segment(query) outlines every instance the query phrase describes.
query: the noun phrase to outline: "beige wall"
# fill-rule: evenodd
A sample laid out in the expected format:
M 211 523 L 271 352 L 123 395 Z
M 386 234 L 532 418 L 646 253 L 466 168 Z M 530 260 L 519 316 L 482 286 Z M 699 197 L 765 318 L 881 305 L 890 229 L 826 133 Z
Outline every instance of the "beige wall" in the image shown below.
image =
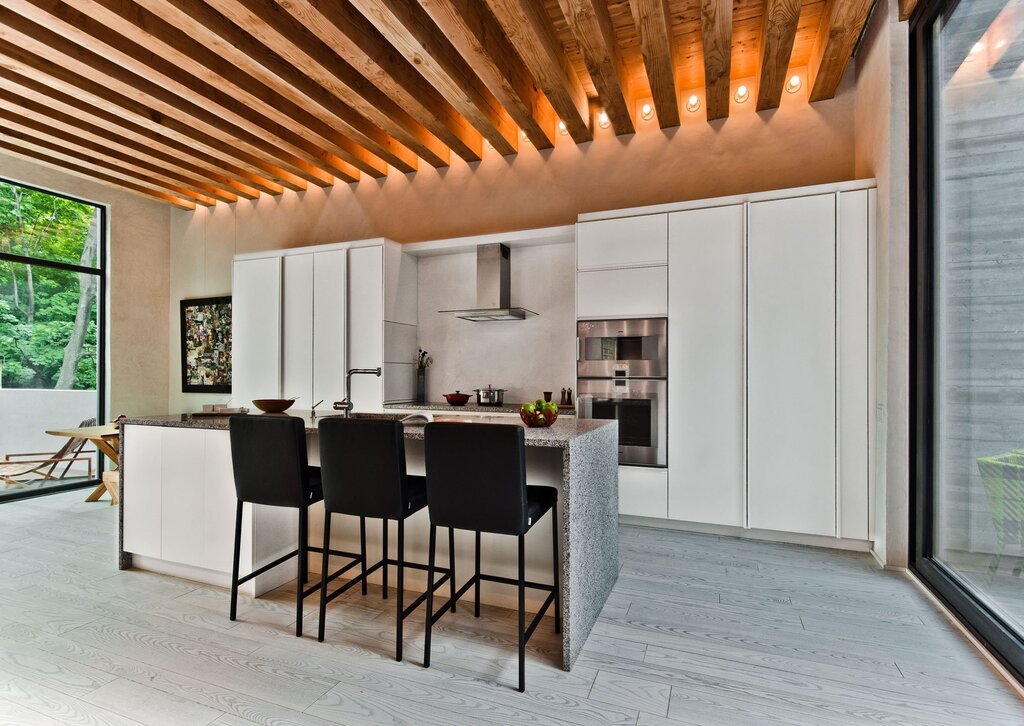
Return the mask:
M 170 209 L 168 205 L 70 174 L 52 167 L 0 152 L 0 177 L 65 194 L 108 206 L 108 240 L 108 419 L 121 414 L 152 414 L 167 412 L 168 361 L 170 354 L 168 339 Z
M 876 450 L 874 504 L 874 535 L 876 556 L 888 566 L 905 567 L 908 559 L 909 497 L 909 201 L 908 41 L 907 24 L 898 22 L 897 0 L 886 0 L 877 4 L 858 54 L 856 75 L 855 148 L 855 170 L 858 177 L 875 177 L 878 182 L 876 232 L 877 325 L 876 348 Z

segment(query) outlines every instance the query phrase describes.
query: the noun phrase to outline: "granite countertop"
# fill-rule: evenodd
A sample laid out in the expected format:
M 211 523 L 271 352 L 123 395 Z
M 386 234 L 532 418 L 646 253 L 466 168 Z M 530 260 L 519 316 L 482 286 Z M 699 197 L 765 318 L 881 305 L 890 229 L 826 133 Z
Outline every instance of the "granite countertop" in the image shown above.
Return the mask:
M 566 448 L 573 441 L 604 427 L 617 425 L 617 421 L 594 419 L 578 419 L 571 416 L 559 418 L 552 426 L 545 428 L 528 428 L 519 421 L 503 416 L 468 415 L 457 417 L 436 416 L 436 421 L 457 421 L 462 423 L 505 424 L 521 425 L 525 430 L 525 446 L 555 448 Z M 129 417 L 121 421 L 121 425 L 137 425 L 218 430 L 226 430 L 228 426 L 228 416 L 197 416 L 186 414 Z M 256 415 L 286 416 L 303 419 L 307 433 L 316 433 L 318 422 L 327 416 L 311 418 L 308 411 L 296 411 L 283 414 L 251 414 Z M 412 440 L 422 440 L 424 435 L 423 424 L 405 424 L 405 438 Z M 404 415 L 395 413 L 356 413 L 353 417 L 360 418 L 397 420 Z
M 413 403 L 403 403 L 385 404 L 384 410 L 419 411 L 440 411 L 452 413 L 485 413 L 518 414 L 523 403 L 506 403 L 501 406 L 482 406 L 472 403 L 468 403 L 463 406 L 453 406 L 445 402 L 428 402 L 423 404 Z M 559 417 L 575 416 L 575 406 L 559 407 Z

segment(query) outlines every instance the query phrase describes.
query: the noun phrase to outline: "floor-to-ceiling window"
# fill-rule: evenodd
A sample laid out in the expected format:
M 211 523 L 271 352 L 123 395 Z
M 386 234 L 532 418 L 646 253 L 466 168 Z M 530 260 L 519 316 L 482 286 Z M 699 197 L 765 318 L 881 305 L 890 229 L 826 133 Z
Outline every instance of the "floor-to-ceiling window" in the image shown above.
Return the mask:
M 103 266 L 105 243 L 105 219 L 103 207 L 0 179 L 0 501 L 83 485 L 99 477 L 97 457 L 89 444 L 46 433 L 103 420 Z
M 914 321 L 914 568 L 1019 677 L 1024 673 L 1024 327 L 1024 0 L 936 0 L 919 9 L 912 26 L 913 40 L 915 249 L 913 289 Z

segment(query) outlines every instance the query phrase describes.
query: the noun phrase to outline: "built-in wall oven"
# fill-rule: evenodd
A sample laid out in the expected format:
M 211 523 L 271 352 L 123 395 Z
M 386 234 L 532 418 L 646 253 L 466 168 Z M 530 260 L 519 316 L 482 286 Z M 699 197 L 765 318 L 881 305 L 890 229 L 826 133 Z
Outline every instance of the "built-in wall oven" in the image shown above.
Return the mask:
M 667 320 L 663 318 L 617 320 L 579 321 L 578 328 L 577 407 L 580 418 L 614 419 L 619 422 L 619 462 L 623 464 L 663 467 L 667 465 Z

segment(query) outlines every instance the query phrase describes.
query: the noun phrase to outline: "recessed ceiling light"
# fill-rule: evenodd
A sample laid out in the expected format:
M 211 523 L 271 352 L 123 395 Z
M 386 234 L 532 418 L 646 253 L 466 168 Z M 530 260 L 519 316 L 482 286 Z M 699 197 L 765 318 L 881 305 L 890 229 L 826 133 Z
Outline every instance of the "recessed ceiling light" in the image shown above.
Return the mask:
M 800 76 L 795 74 L 790 77 L 786 84 L 785 88 L 788 93 L 796 93 L 801 87 L 801 80 Z
M 686 110 L 692 113 L 697 111 L 700 109 L 701 103 L 699 97 L 696 95 L 691 95 L 686 103 Z
M 520 135 L 523 141 L 527 143 L 531 142 L 530 141 L 529 137 L 525 131 L 526 130 L 521 130 Z
M 597 117 L 598 121 L 598 125 L 602 128 L 608 128 L 610 124 L 610 119 L 605 111 L 600 111 Z
M 558 125 L 558 131 L 560 135 L 567 135 L 567 127 L 564 121 L 559 120 Z
M 749 91 L 746 85 L 741 85 L 735 90 L 734 98 L 737 103 L 743 103 L 747 101 L 749 97 Z
M 641 108 L 641 118 L 645 120 L 651 120 L 654 115 L 654 109 L 651 103 L 644 103 Z

